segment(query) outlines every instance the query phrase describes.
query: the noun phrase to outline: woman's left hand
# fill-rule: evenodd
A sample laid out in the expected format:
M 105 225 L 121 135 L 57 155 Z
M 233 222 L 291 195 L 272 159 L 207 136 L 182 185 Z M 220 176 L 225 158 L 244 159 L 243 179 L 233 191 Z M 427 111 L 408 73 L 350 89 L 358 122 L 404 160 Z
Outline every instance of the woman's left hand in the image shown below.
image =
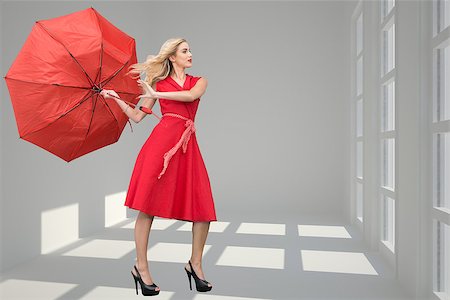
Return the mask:
M 141 95 L 135 98 L 149 98 L 156 99 L 157 97 L 155 90 L 145 81 L 144 81 L 140 79 L 137 81 L 139 86 L 144 90 L 145 94 Z

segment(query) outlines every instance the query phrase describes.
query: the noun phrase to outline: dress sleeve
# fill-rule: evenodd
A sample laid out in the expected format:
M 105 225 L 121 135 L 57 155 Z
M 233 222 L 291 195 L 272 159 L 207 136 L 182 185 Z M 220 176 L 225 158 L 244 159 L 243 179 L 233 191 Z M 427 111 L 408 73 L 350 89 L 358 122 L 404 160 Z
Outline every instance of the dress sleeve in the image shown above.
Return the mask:
M 202 79 L 202 76 L 193 76 L 193 80 L 191 88 L 194 87 L 197 82 L 201 77 Z

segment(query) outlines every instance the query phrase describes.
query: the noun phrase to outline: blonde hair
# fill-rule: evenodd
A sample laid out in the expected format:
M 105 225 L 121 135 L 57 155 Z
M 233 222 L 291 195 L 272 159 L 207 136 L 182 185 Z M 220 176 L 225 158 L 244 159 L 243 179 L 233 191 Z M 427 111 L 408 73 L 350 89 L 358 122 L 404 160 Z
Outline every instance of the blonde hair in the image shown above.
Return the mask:
M 128 71 L 126 75 L 131 74 L 135 74 L 137 75 L 131 78 L 135 79 L 139 79 L 141 74 L 145 73 L 145 81 L 151 86 L 158 81 L 165 79 L 171 72 L 173 68 L 172 62 L 169 59 L 169 57 L 176 54 L 177 49 L 180 44 L 187 41 L 183 38 L 171 38 L 166 41 L 161 47 L 159 52 L 156 56 L 154 55 L 148 55 L 146 61 L 142 63 L 137 63 L 130 66 Z

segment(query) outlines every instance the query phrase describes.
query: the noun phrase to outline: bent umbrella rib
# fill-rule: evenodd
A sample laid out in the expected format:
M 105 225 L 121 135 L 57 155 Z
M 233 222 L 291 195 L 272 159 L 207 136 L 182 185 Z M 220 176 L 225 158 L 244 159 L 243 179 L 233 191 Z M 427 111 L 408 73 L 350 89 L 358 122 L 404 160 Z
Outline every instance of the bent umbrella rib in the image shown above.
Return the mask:
M 103 54 L 104 50 L 103 45 L 103 38 L 101 42 L 100 60 L 100 61 L 98 69 L 98 72 L 96 76 L 95 82 L 97 82 L 101 80 L 102 69 L 103 59 Z
M 72 158 L 82 147 L 85 143 L 87 139 L 88 135 L 90 131 L 91 126 L 95 111 L 96 107 L 97 100 L 98 99 L 98 94 L 95 95 L 97 95 L 97 99 L 96 98 L 93 102 L 92 100 L 92 111 L 89 123 L 88 128 L 86 132 L 85 136 L 83 140 L 78 146 L 76 149 L 71 152 L 70 158 L 72 159 Z M 93 98 L 94 94 L 92 94 L 88 96 L 91 97 Z
M 6 76 L 5 77 L 6 79 L 11 80 L 19 81 L 25 83 L 35 84 L 44 85 L 51 85 L 63 87 L 72 88 L 85 89 L 90 90 L 91 88 L 91 87 L 73 86 L 62 84 L 56 83 L 38 82 L 31 81 L 27 80 L 19 79 Z
M 86 76 L 86 77 L 91 85 L 92 86 L 95 84 L 85 70 L 78 61 L 64 44 L 53 36 L 45 26 L 43 25 L 38 21 L 37 24 L 42 27 L 42 28 L 49 36 L 62 45 L 73 59 L 78 65 L 84 73 Z
M 112 110 L 103 97 L 102 95 L 100 98 L 105 105 L 107 106 L 108 110 L 114 118 L 116 122 L 118 130 L 118 132 L 120 131 L 119 122 L 114 114 Z M 119 136 L 119 134 L 117 137 L 118 140 Z
M 91 91 L 88 91 L 87 93 L 80 102 L 79 102 L 74 106 L 67 111 L 60 115 L 58 118 L 42 127 L 37 130 L 36 130 L 25 135 L 21 136 L 21 138 L 23 138 L 32 133 L 34 133 L 42 130 L 46 128 L 60 119 L 70 112 L 74 109 L 81 105 L 84 102 L 91 96 Z
M 105 85 L 115 77 L 129 62 L 129 59 L 125 64 L 120 67 L 120 68 L 107 78 L 101 83 L 101 86 L 104 86 Z

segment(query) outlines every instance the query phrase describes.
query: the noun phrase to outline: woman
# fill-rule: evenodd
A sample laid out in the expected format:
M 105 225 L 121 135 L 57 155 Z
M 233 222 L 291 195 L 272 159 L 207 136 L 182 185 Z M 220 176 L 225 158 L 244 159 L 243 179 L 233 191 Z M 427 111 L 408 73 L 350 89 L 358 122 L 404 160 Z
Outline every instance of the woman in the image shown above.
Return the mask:
M 213 287 L 205 278 L 202 268 L 202 254 L 209 229 L 210 221 L 217 221 L 209 178 L 196 139 L 194 121 L 200 98 L 206 92 L 207 82 L 205 78 L 192 76 L 183 72 L 192 65 L 192 54 L 185 38 L 168 39 L 162 46 L 158 55 L 150 55 L 145 62 L 132 65 L 129 73 L 137 74 L 146 73 L 145 81 L 139 79 L 138 83 L 145 92 L 140 98 L 143 98 L 142 106 L 151 110 L 158 98 L 163 116 L 153 130 L 138 155 L 131 178 L 125 202 L 126 206 L 139 211 L 136 221 L 134 234 L 136 246 L 137 261 L 132 270 L 137 292 L 137 281 L 141 286 L 142 295 L 158 295 L 160 289 L 153 281 L 148 268 L 147 253 L 148 239 L 154 216 L 193 222 L 192 230 L 193 237 L 191 258 L 184 267 L 192 290 L 191 276 L 194 277 L 197 291 L 207 292 Z M 143 111 L 131 108 L 121 100 L 114 98 L 128 117 L 136 123 L 140 122 L 146 115 Z M 112 98 L 108 93 L 118 97 L 114 90 L 104 90 L 100 93 L 105 97 Z

